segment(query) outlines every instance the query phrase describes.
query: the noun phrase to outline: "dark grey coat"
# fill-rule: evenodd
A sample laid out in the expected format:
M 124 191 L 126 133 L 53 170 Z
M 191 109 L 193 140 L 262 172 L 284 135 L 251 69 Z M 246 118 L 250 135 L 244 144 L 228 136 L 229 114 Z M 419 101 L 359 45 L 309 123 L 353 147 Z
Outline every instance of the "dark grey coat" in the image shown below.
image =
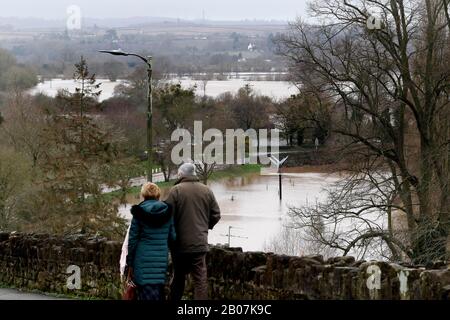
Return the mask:
M 174 220 L 177 237 L 175 248 L 175 252 L 186 253 L 208 252 L 208 229 L 213 229 L 220 219 L 220 209 L 213 193 L 208 187 L 201 183 L 196 176 L 180 178 L 171 190 L 165 202 L 172 206 L 174 211 Z

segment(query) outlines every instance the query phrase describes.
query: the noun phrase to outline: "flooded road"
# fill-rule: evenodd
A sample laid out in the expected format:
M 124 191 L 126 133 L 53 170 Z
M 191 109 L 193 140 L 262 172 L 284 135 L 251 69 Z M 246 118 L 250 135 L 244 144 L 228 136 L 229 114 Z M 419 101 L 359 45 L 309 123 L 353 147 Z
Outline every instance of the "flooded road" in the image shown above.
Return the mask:
M 246 251 L 262 251 L 267 243 L 280 232 L 282 226 L 290 221 L 287 215 L 290 206 L 300 206 L 323 200 L 325 195 L 322 190 L 338 180 L 339 176 L 323 173 L 284 173 L 283 178 L 283 199 L 280 203 L 278 192 L 278 175 L 250 175 L 243 177 L 229 178 L 212 182 L 210 186 L 216 197 L 222 212 L 222 219 L 210 233 L 208 241 L 212 244 L 226 244 L 229 240 L 231 246 L 241 247 Z M 120 211 L 126 218 L 131 219 L 129 211 L 130 205 L 120 207 Z M 140 199 L 132 198 L 129 203 L 138 203 Z M 231 229 L 231 238 L 227 236 Z

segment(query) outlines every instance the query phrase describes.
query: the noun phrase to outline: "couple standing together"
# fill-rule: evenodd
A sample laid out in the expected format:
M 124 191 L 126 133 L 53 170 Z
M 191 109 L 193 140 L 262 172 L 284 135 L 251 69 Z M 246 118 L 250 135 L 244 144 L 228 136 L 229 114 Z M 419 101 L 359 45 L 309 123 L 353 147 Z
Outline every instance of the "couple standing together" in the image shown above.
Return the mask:
M 186 275 L 191 274 L 194 286 L 194 300 L 206 300 L 208 296 L 208 291 L 206 261 L 206 254 L 208 250 L 208 230 L 213 228 L 220 219 L 220 210 L 214 195 L 210 189 L 199 181 L 193 164 L 185 163 L 178 170 L 178 179 L 165 201 L 160 201 L 160 190 L 158 186 L 152 183 L 148 183 L 143 186 L 141 192 L 144 201 L 132 207 L 131 212 L 133 216 L 128 235 L 128 252 L 126 256 L 126 264 L 130 277 L 136 285 L 138 300 L 164 300 L 166 279 L 168 267 L 168 256 L 170 248 L 174 273 L 171 283 L 169 300 L 180 301 L 184 292 Z

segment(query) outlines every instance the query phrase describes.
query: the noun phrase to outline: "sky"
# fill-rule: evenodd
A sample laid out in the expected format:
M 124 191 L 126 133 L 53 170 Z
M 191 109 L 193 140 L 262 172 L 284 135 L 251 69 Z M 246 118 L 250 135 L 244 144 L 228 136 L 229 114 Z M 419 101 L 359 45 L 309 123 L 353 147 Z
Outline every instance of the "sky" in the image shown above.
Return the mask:
M 92 18 L 119 18 L 142 17 L 161 17 L 187 19 L 202 19 L 204 13 L 206 20 L 254 20 L 293 20 L 299 16 L 305 16 L 306 0 L 13 0 L 0 0 L 0 17 L 16 17 L 25 18 L 29 17 L 51 19 L 65 19 L 67 16 L 66 9 L 72 5 L 76 5 L 80 8 L 83 17 Z

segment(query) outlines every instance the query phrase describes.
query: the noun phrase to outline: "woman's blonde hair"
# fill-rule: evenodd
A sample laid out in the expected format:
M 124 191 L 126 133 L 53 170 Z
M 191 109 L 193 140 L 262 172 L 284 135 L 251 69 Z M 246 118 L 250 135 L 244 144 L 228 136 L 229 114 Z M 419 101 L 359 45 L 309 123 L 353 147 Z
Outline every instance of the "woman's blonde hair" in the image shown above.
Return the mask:
M 159 187 L 156 184 L 148 182 L 143 185 L 141 189 L 141 195 L 144 199 L 145 200 L 158 200 L 160 199 L 161 191 Z

